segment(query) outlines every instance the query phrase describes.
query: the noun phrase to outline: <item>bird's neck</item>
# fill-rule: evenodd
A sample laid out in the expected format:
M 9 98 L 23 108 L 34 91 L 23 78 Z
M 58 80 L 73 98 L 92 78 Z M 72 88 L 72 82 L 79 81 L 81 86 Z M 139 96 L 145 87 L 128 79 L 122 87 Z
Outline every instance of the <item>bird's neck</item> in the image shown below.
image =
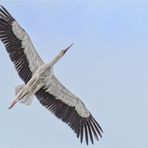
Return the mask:
M 53 60 L 46 65 L 46 68 L 49 69 L 55 65 L 64 55 L 61 51 Z

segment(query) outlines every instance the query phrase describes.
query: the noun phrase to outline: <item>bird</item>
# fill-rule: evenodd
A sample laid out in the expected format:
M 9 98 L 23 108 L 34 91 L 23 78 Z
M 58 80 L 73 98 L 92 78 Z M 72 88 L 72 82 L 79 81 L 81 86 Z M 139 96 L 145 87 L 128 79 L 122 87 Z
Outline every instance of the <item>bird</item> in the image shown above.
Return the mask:
M 84 138 L 87 145 L 88 145 L 90 141 L 94 145 L 94 139 L 98 140 L 102 137 L 103 131 L 100 125 L 86 107 L 79 97 L 78 97 L 68 90 L 56 77 L 53 70 L 54 65 L 61 59 L 70 48 L 73 44 L 66 48 L 60 51 L 56 57 L 52 59 L 47 65 L 41 58 L 37 52 L 29 36 L 26 32 L 8 11 L 4 6 L 0 5 L 0 39 L 4 45 L 9 55 L 10 59 L 13 63 L 16 70 L 19 76 L 24 82 L 24 84 L 20 85 L 15 88 L 16 96 L 14 101 L 10 105 L 9 109 L 13 108 L 17 102 L 20 102 L 27 105 L 31 105 L 34 95 L 37 99 L 45 108 L 51 112 L 59 119 L 66 123 L 74 132 L 79 139 L 82 144 Z

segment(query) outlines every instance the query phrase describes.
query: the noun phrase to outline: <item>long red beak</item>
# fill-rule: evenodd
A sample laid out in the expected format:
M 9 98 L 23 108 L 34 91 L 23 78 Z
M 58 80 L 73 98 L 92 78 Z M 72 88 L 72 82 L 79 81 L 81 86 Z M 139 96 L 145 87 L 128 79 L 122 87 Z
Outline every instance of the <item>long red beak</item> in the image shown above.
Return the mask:
M 67 52 L 69 48 L 71 48 L 72 45 L 73 47 L 73 42 L 72 44 L 65 49 L 64 48 L 64 53 L 66 53 Z

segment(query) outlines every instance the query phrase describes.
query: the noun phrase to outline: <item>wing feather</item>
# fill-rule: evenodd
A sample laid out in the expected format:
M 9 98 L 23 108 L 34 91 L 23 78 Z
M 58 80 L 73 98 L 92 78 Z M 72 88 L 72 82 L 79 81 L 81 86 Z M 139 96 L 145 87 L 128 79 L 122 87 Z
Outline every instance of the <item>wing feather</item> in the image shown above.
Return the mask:
M 54 75 L 50 78 L 50 84 L 49 84 L 45 87 L 40 89 L 36 94 L 36 96 L 41 104 L 53 113 L 53 114 L 64 122 L 68 124 L 76 134 L 78 138 L 80 138 L 81 144 L 83 141 L 83 139 L 85 139 L 87 146 L 90 140 L 93 145 L 94 141 L 94 138 L 99 141 L 99 137 L 102 137 L 103 130 L 87 109 L 83 103 L 79 98 L 74 95 L 69 91 L 58 81 Z
M 3 6 L 0 6 L 0 39 L 4 44 L 12 62 L 13 62 L 18 73 L 22 80 L 26 83 L 28 82 L 34 73 L 38 68 L 40 66 L 44 63 L 36 51 L 28 35 L 24 30 L 11 15 Z
M 41 104 L 49 110 L 57 117 L 70 126 L 82 143 L 84 138 L 85 138 L 86 143 L 88 146 L 89 141 L 89 139 L 93 145 L 94 141 L 94 138 L 99 141 L 99 137 L 102 137 L 103 130 L 87 109 L 81 100 L 69 91 L 58 81 L 54 75 L 53 76 L 49 78 L 51 79 L 44 85 L 46 86 L 42 88 L 38 91 L 35 94 Z M 4 44 L 12 62 L 13 62 L 18 73 L 22 80 L 26 83 L 28 82 L 34 73 L 38 68 L 40 66 L 44 63 L 36 51 L 27 33 L 20 26 L 17 22 L 6 9 L 2 6 L 0 6 L 0 39 Z

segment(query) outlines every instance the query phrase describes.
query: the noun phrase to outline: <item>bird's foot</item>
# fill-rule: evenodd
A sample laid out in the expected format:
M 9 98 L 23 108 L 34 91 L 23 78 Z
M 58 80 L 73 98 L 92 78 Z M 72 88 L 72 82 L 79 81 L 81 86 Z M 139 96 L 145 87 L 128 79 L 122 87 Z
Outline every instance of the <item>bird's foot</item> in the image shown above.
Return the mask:
M 9 107 L 8 109 L 10 109 L 14 107 L 17 102 L 18 101 L 13 101 Z

